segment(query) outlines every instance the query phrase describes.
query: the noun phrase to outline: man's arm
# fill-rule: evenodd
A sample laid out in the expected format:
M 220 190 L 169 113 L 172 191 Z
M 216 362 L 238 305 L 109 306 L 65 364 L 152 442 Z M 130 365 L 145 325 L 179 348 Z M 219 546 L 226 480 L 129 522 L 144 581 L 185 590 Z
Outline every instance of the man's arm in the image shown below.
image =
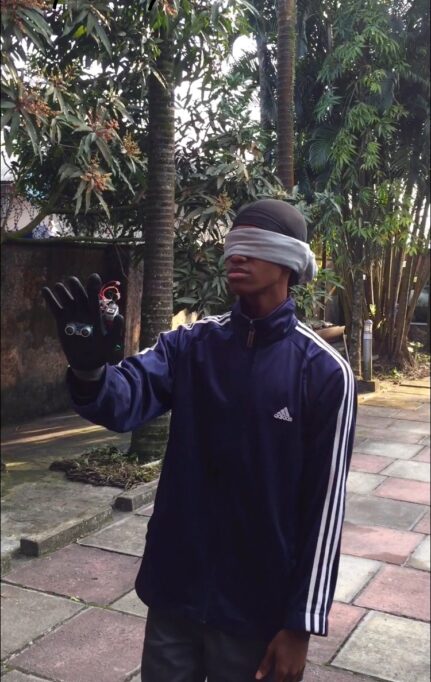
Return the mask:
M 314 359 L 309 375 L 310 399 L 308 419 L 303 432 L 308 433 L 301 491 L 300 520 L 295 568 L 290 578 L 290 593 L 285 613 L 284 627 L 271 642 L 256 675 L 256 679 L 263 679 L 274 666 L 275 682 L 300 682 L 305 666 L 310 634 L 327 636 L 329 611 L 331 607 L 337 579 L 342 525 L 344 516 L 345 488 L 353 445 L 356 410 L 356 389 L 355 380 L 350 368 L 344 360 L 340 359 L 338 367 L 328 375 L 319 364 L 319 358 Z
M 170 409 L 173 378 L 173 367 L 176 350 L 177 332 L 172 331 L 161 335 L 154 346 L 113 366 L 120 358 L 123 317 L 117 314 L 112 320 L 105 320 L 101 307 L 102 283 L 99 275 L 95 273 L 89 277 L 86 287 L 75 277 L 68 277 L 67 286 L 59 281 L 52 290 L 43 286 L 42 294 L 57 324 L 58 336 L 69 365 L 67 380 L 76 411 L 82 416 L 93 422 L 119 432 L 135 429 L 151 419 L 160 415 Z
M 117 365 L 105 365 L 102 376 L 93 382 L 83 380 L 69 367 L 67 381 L 72 398 L 74 407 L 78 414 L 92 422 L 99 424 L 113 431 L 124 432 L 133 430 L 171 409 L 171 401 L 174 371 L 174 361 L 178 332 L 172 331 L 160 335 L 158 341 L 152 348 L 146 349 L 137 355 L 127 358 Z
M 310 393 L 309 418 L 305 431 L 310 434 L 307 440 L 301 492 L 300 519 L 297 547 L 296 565 L 290 580 L 291 589 L 285 617 L 285 628 L 299 630 L 319 635 L 327 635 L 327 622 L 337 579 L 342 525 L 344 516 L 346 482 L 352 452 L 356 414 L 356 386 L 353 374 L 348 364 L 340 358 L 339 367 L 328 376 L 323 373 L 316 358 L 313 362 L 309 378 Z M 319 387 L 317 396 L 314 387 Z

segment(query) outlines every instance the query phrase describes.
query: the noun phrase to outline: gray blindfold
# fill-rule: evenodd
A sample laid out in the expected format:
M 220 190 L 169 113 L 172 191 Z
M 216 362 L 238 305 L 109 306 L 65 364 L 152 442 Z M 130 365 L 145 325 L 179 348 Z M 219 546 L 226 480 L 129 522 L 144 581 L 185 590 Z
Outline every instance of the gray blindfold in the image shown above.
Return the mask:
M 259 259 L 288 267 L 298 274 L 300 283 L 310 282 L 316 275 L 318 270 L 314 254 L 307 243 L 288 236 L 254 227 L 246 227 L 244 228 L 236 228 L 228 233 L 225 240 L 224 255 L 225 260 L 234 255 L 239 255 Z

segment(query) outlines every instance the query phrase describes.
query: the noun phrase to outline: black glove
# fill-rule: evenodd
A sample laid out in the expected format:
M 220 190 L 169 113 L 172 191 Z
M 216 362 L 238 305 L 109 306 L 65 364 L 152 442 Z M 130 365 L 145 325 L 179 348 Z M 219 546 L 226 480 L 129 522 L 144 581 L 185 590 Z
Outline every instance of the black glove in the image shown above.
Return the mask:
M 54 293 L 47 287 L 42 287 L 42 294 L 56 320 L 60 342 L 71 367 L 78 370 L 89 371 L 102 367 L 107 363 L 118 363 L 122 358 L 122 351 L 121 341 L 124 319 L 121 315 L 117 314 L 109 326 L 104 321 L 100 307 L 99 295 L 102 285 L 101 277 L 95 273 L 89 277 L 86 290 L 76 276 L 68 277 L 68 289 L 60 282 L 55 284 Z M 74 333 L 77 329 L 79 334 Z

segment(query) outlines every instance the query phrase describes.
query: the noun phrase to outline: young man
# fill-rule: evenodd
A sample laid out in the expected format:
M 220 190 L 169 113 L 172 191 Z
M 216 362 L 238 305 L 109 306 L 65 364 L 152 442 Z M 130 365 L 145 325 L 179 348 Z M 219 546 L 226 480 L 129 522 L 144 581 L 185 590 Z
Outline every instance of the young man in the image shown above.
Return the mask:
M 91 275 L 86 291 L 75 277 L 69 280 L 70 293 L 61 283 L 43 293 L 57 320 L 59 333 L 69 363 L 68 380 L 76 411 L 86 419 L 117 431 L 129 431 L 171 409 L 170 434 L 142 562 L 136 582 L 137 594 L 149 607 L 142 666 L 142 682 L 250 682 L 256 678 L 274 682 L 300 682 L 303 677 L 310 633 L 325 636 L 337 577 L 346 480 L 353 441 L 356 402 L 354 377 L 346 361 L 295 317 L 293 301 L 289 297 L 290 280 L 310 281 L 316 272 L 314 257 L 307 244 L 305 220 L 295 208 L 279 200 L 260 200 L 240 210 L 226 239 L 225 254 L 229 285 L 238 298 L 230 314 L 209 317 L 160 335 L 154 346 L 113 366 L 107 364 L 121 329 L 121 318 L 108 333 L 101 320 L 97 297 L 101 284 L 99 275 Z M 90 337 L 66 336 L 63 328 L 70 321 L 89 323 L 94 329 Z

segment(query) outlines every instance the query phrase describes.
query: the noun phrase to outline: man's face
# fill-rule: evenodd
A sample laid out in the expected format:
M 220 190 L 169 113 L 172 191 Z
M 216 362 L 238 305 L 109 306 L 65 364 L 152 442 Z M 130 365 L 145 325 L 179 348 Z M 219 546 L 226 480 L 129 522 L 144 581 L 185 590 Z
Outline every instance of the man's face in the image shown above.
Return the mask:
M 232 292 L 239 296 L 243 296 L 257 294 L 274 287 L 283 286 L 287 281 L 287 274 L 288 270 L 286 267 L 259 259 L 239 255 L 235 255 L 228 258 L 225 262 L 229 286 Z

